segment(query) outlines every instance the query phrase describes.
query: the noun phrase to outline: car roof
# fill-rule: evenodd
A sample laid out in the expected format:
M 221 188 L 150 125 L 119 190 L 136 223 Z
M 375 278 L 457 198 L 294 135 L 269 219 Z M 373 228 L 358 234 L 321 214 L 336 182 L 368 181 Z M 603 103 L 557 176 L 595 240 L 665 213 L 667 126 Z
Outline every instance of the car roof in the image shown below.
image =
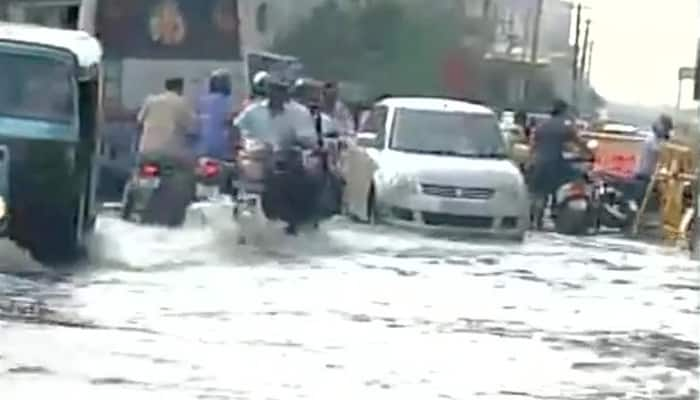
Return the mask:
M 21 43 L 32 44 L 63 49 L 68 51 L 75 55 L 81 67 L 89 67 L 100 62 L 102 55 L 102 48 L 98 40 L 87 33 L 82 31 L 51 28 L 35 25 L 0 22 L 0 41 L 9 41 Z
M 416 97 L 394 97 L 384 99 L 377 104 L 382 105 L 392 108 L 400 108 L 416 110 L 442 111 L 453 112 L 460 112 L 473 114 L 496 115 L 492 110 L 484 106 L 463 101 L 440 98 Z

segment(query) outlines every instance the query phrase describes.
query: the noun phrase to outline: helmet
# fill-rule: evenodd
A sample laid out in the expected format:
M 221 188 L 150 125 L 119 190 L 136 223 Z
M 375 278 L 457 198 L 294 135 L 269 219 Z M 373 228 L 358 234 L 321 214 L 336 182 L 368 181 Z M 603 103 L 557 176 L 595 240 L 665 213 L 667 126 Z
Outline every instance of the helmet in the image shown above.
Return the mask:
M 560 115 L 564 114 L 568 111 L 569 107 L 568 103 L 565 101 L 561 99 L 555 99 L 552 105 L 552 112 L 551 110 L 552 115 Z
M 653 124 L 652 129 L 656 135 L 658 137 L 666 139 L 670 139 L 671 132 L 674 128 L 674 124 L 672 118 L 666 114 L 662 114 Z
M 293 83 L 290 89 L 290 93 L 292 97 L 300 99 L 304 97 L 305 91 L 305 90 L 307 83 L 306 79 L 302 78 L 297 78 Z
M 669 115 L 665 114 L 662 114 L 659 118 L 659 122 L 664 129 L 668 131 L 670 131 L 674 129 L 674 124 L 672 119 Z
M 219 69 L 212 72 L 209 80 L 209 84 L 210 92 L 215 93 L 220 93 L 230 95 L 232 90 L 232 82 L 231 75 L 229 71 L 225 69 Z
M 270 76 L 269 72 L 263 71 L 258 71 L 253 77 L 251 90 L 255 96 L 266 96 L 268 90 L 267 89 L 268 83 Z
M 290 91 L 292 97 L 299 102 L 307 106 L 317 106 L 320 101 L 321 94 L 320 93 L 320 86 L 319 82 L 308 78 L 298 78 L 293 84 Z

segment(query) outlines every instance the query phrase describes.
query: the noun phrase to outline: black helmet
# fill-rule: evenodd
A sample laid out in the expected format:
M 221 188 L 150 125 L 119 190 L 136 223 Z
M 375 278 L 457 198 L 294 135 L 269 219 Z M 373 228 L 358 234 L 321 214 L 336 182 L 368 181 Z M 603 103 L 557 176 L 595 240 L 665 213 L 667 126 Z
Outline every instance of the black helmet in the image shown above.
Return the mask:
M 671 132 L 674 128 L 674 124 L 672 118 L 666 114 L 662 114 L 653 124 L 652 129 L 656 136 L 660 138 L 666 139 L 670 139 Z
M 661 125 L 665 130 L 670 132 L 674 129 L 674 125 L 673 120 L 670 116 L 666 114 L 662 114 L 659 118 L 659 122 Z
M 564 114 L 568 111 L 569 107 L 568 103 L 565 101 L 561 99 L 555 99 L 552 105 L 552 109 L 551 114 L 555 116 Z

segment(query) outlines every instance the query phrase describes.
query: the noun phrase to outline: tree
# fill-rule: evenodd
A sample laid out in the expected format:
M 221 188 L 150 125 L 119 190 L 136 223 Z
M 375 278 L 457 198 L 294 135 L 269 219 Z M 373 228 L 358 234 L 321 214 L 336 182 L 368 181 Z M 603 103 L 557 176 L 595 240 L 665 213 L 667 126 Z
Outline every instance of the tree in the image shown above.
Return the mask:
M 369 86 L 373 96 L 382 93 L 424 95 L 435 95 L 441 93 L 440 67 L 447 50 L 461 47 L 462 24 L 457 15 L 446 7 L 426 7 L 423 2 L 399 3 L 392 0 L 383 0 L 356 11 L 340 10 L 332 0 L 315 9 L 310 18 L 297 26 L 285 36 L 276 38 L 274 50 L 281 53 L 292 54 L 301 58 L 311 74 L 319 78 L 362 82 Z

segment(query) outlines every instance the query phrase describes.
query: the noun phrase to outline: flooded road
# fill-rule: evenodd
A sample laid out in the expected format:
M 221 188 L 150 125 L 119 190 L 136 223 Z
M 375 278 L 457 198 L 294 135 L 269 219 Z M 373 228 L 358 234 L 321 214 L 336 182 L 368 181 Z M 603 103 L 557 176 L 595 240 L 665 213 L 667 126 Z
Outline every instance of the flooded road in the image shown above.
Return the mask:
M 136 226 L 107 217 L 100 220 L 99 236 L 89 265 L 65 276 L 0 274 L 0 290 L 3 294 L 41 299 L 69 325 L 0 320 L 0 391 L 3 399 L 37 399 L 70 392 L 69 398 L 136 399 L 513 399 L 696 399 L 698 387 L 698 268 L 684 256 L 653 247 L 608 238 L 572 239 L 549 234 L 531 235 L 524 245 L 475 243 L 424 237 L 387 228 L 373 228 L 336 220 L 318 232 L 297 238 L 269 237 L 259 249 L 236 247 L 233 233 L 213 224 L 173 232 Z M 6 263 L 28 264 L 12 259 Z

